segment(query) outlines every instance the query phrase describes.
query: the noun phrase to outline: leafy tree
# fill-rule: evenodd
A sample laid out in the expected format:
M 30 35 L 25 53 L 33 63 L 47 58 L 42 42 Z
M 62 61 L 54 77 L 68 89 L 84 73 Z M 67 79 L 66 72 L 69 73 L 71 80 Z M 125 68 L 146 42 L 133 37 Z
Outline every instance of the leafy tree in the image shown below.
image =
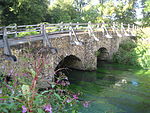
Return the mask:
M 77 9 L 78 11 L 82 12 L 82 8 L 88 4 L 91 0 L 85 1 L 87 0 L 74 0 L 73 4 Z
M 144 14 L 143 22 L 144 26 L 150 26 L 150 1 L 148 0 L 146 1 L 145 1 Z
M 48 12 L 45 18 L 46 18 L 46 21 L 52 23 L 68 22 L 76 22 L 78 21 L 80 16 L 80 12 L 78 11 L 77 10 L 73 5 L 73 1 L 69 0 L 68 2 L 64 0 L 58 0 L 54 5 L 50 7 Z
M 88 9 L 83 11 L 82 16 L 83 21 L 86 22 L 92 21 L 90 22 L 95 23 L 97 19 L 99 16 L 99 14 L 96 7 L 92 6 Z
M 125 0 L 125 2 L 121 1 L 120 2 L 115 8 L 114 14 L 115 16 L 114 15 L 114 20 L 121 23 L 121 22 L 129 24 L 128 23 L 130 24 L 135 22 L 136 18 L 136 13 L 134 8 L 135 2 L 135 0 L 130 0 L 132 1 Z
M 110 22 L 112 19 L 112 17 L 114 13 L 115 9 L 113 8 L 115 8 L 113 2 L 114 1 L 110 1 L 112 0 L 106 2 L 106 1 L 103 0 L 103 1 L 99 6 L 98 10 L 100 15 L 101 15 L 101 18 L 98 18 L 97 21 L 100 22 Z
M 12 22 L 17 20 L 16 15 L 17 14 L 15 14 L 13 9 L 16 7 L 17 1 L 18 0 L 1 0 L 0 3 L 0 18 L 1 22 L 0 20 L 1 24 L 8 25 L 10 23 L 14 23 Z
M 47 0 L 18 0 L 5 0 L 1 1 L 2 5 L 1 4 L 1 20 L 3 25 L 8 25 L 13 23 L 22 24 L 33 24 L 38 23 L 44 20 L 44 17 L 46 13 L 47 9 Z M 4 6 L 2 6 L 3 5 L 4 3 Z
M 107 23 L 112 21 L 116 21 L 120 23 L 122 22 L 125 23 L 134 23 L 135 19 L 136 21 L 135 9 L 134 11 L 135 0 L 131 0 L 131 1 L 126 0 L 122 1 L 123 0 L 118 0 L 117 3 L 113 0 L 103 0 L 99 1 L 100 3 L 95 6 L 91 5 L 91 7 L 90 5 L 86 6 L 83 10 L 83 14 L 82 15 L 85 21 L 88 22 L 86 21 L 99 22 L 107 22 Z M 88 8 L 88 10 L 85 8 L 89 7 L 91 8 Z
M 85 6 L 83 9 L 82 17 L 86 23 L 87 22 L 90 21 L 95 23 L 98 22 L 98 23 L 102 22 L 106 22 L 107 20 L 107 23 L 109 19 L 110 20 L 111 13 L 112 9 L 110 8 L 113 8 L 112 1 L 106 2 L 106 0 L 103 0 L 103 3 L 100 3 L 96 5 L 93 5 L 92 3 Z
M 136 0 L 97 0 L 100 2 L 97 5 L 93 4 L 93 0 L 55 0 L 55 3 L 48 6 L 48 1 L 50 2 L 54 0 L 5 0 L 1 0 L 0 3 L 0 13 L 1 17 L 0 22 L 4 25 L 13 24 L 11 23 L 24 24 L 34 24 L 42 22 L 42 21 L 46 21 L 51 23 L 68 22 L 89 22 L 87 21 L 96 22 L 109 22 L 114 21 L 128 23 L 133 23 L 136 19 L 135 9 Z M 146 6 L 144 10 L 144 19 L 145 24 L 149 22 L 148 21 L 146 22 L 148 19 L 149 14 L 147 9 L 149 5 L 146 5 Z M 142 0 L 144 2 L 149 0 Z M 148 2 L 145 3 L 148 4 Z
M 44 17 L 47 11 L 47 0 L 41 0 L 43 1 L 39 0 L 22 0 L 24 1 L 20 0 L 23 2 L 20 2 L 18 9 L 18 14 L 17 18 L 18 18 L 20 25 L 21 23 L 28 24 L 32 24 L 39 23 L 44 20 Z

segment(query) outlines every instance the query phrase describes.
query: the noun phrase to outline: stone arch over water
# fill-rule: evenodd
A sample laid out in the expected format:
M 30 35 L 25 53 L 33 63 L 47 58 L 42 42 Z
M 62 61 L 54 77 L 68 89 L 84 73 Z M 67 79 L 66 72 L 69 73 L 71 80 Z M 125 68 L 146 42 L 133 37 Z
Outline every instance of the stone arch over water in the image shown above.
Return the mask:
M 79 70 L 82 69 L 83 65 L 81 59 L 74 55 L 69 55 L 65 57 L 61 56 L 61 60 L 62 59 L 57 65 L 55 69 L 55 71 L 62 68 L 66 68 L 79 69 Z
M 108 49 L 104 48 L 106 47 L 102 47 L 98 49 L 97 54 L 97 63 L 101 61 L 108 61 L 109 59 L 109 53 Z

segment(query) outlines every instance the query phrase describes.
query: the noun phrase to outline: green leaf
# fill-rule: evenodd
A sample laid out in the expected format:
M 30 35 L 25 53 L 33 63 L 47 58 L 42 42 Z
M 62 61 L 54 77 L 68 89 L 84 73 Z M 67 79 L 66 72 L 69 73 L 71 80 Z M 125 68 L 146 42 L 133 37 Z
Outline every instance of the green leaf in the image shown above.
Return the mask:
M 33 79 L 36 75 L 36 72 L 32 69 L 30 69 Z
M 39 112 L 37 113 L 44 113 L 44 111 L 40 108 L 39 107 L 37 111 Z
M 50 90 L 46 91 L 44 91 L 41 93 L 42 95 L 46 93 L 50 92 Z
M 60 100 L 62 100 L 60 96 L 56 93 L 53 94 Z
M 30 90 L 29 85 L 22 85 L 22 88 L 23 94 L 29 94 L 30 92 Z
M 72 113 L 76 113 L 76 110 L 73 110 Z
M 51 87 L 53 88 L 57 85 L 52 84 Z
M 0 99 L 7 99 L 11 97 L 8 96 L 4 96 L 0 97 Z
M 29 99 L 30 90 L 29 85 L 22 85 L 22 87 L 21 88 L 25 98 Z
M 7 109 L 3 109 L 4 113 L 9 113 Z

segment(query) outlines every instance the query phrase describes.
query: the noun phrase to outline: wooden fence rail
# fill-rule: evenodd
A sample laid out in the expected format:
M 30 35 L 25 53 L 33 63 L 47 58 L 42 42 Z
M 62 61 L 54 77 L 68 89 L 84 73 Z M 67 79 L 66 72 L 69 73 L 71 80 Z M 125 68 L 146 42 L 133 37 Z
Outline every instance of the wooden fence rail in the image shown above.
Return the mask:
M 6 33 L 7 35 L 14 34 L 14 37 L 17 37 L 19 33 L 24 33 L 37 32 L 35 33 L 40 34 L 42 31 L 42 25 L 44 24 L 45 26 L 46 33 L 51 33 L 52 35 L 52 33 L 67 32 L 65 31 L 69 32 L 69 27 L 71 26 L 74 30 L 81 31 L 88 31 L 88 28 L 89 24 L 91 24 L 90 25 L 93 30 L 94 31 L 98 30 L 105 31 L 107 34 L 107 31 L 111 31 L 116 32 L 116 30 L 119 31 L 126 32 L 124 31 L 130 32 L 134 31 L 136 28 L 136 26 L 132 25 L 133 26 L 125 24 L 120 24 L 112 23 L 114 24 L 98 23 L 92 23 L 88 22 L 90 23 L 63 23 L 53 24 L 41 23 L 43 24 L 28 25 L 21 25 L 17 26 L 17 25 L 12 26 L 0 27 L 0 35 L 2 36 L 4 33 L 4 28 L 6 28 Z M 114 29 L 111 27 L 114 26 Z
M 78 37 L 76 34 L 76 32 L 87 32 L 91 38 L 92 37 L 95 41 L 99 41 L 99 37 L 98 39 L 95 35 L 95 31 L 101 31 L 103 36 L 104 37 L 108 38 L 112 38 L 115 33 L 118 37 L 129 36 L 135 36 L 135 31 L 137 28 L 136 26 L 132 25 L 132 26 L 128 24 L 128 25 L 121 23 L 123 24 L 119 24 L 113 23 L 114 24 L 100 23 L 92 23 L 90 22 L 86 23 L 66 23 L 50 24 L 46 23 L 31 25 L 21 25 L 17 26 L 16 23 L 14 26 L 10 26 L 0 27 L 0 36 L 2 37 L 1 39 L 3 40 L 1 45 L 4 49 L 4 55 L 11 57 L 12 61 L 16 61 L 16 57 L 13 55 L 12 54 L 8 38 L 9 34 L 10 36 L 15 38 L 19 38 L 21 34 L 30 35 L 36 34 L 36 36 L 40 35 L 40 36 L 44 37 L 42 38 L 44 46 L 47 46 L 51 48 L 51 52 L 55 54 L 57 50 L 51 47 L 51 43 L 49 39 L 48 40 L 48 35 L 59 33 L 69 33 L 70 39 L 70 44 L 80 45 L 84 44 L 78 38 Z

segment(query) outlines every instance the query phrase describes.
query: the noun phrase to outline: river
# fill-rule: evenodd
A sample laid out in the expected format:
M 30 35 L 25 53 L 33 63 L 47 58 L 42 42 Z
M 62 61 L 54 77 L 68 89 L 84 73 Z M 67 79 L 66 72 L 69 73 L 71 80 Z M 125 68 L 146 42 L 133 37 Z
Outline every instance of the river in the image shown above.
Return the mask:
M 80 92 L 81 94 L 80 98 L 81 102 L 87 101 L 88 105 L 87 107 L 80 106 L 79 112 L 82 113 L 150 113 L 150 70 L 144 70 L 132 67 L 133 66 L 127 66 L 116 64 L 112 64 L 104 63 L 103 65 L 99 66 L 97 70 L 92 72 L 73 70 L 66 74 L 71 82 L 70 89 L 77 92 Z

